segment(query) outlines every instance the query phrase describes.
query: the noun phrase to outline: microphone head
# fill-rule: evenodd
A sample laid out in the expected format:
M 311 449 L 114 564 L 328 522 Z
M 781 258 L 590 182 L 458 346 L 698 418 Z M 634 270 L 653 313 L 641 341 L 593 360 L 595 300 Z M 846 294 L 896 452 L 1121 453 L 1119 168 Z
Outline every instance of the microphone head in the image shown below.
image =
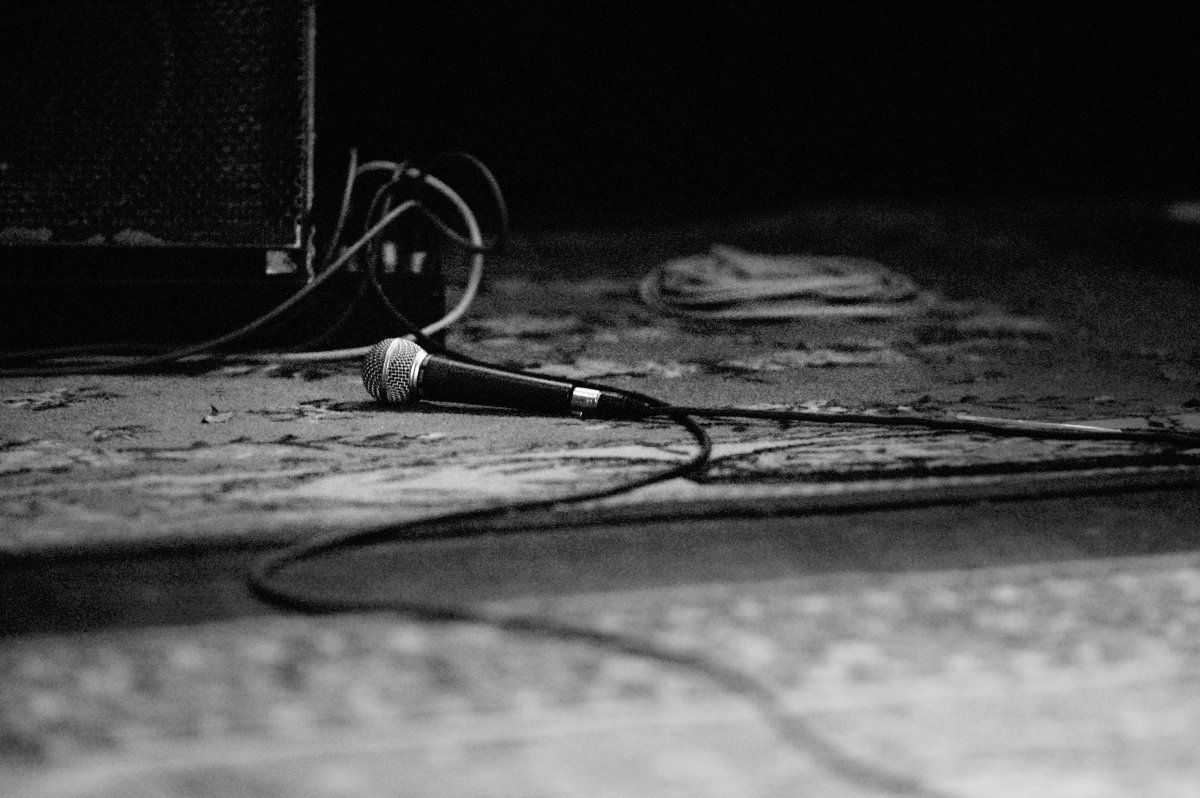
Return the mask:
M 423 348 L 405 338 L 389 338 L 378 343 L 370 350 L 363 360 L 361 373 L 364 386 L 370 395 L 378 401 L 395 404 L 408 404 L 416 401 L 418 392 L 416 381 L 419 368 L 427 353 Z

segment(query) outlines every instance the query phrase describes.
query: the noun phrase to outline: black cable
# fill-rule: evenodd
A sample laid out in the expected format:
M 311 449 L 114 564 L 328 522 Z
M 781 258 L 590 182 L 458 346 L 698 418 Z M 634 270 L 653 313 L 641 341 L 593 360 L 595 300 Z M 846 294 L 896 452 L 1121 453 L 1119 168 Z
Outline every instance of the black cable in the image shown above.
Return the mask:
M 380 184 L 372 195 L 362 218 L 362 227 L 363 233 L 372 226 L 373 220 L 377 220 L 387 213 L 390 207 L 380 212 L 383 203 L 387 201 L 390 194 L 405 181 L 399 177 L 395 177 Z M 360 270 L 365 271 L 364 258 L 368 261 L 378 260 L 377 241 L 373 240 L 361 250 L 359 255 L 355 258 Z M 398 172 L 402 173 L 408 169 L 407 160 L 398 166 Z
M 669 412 L 707 418 L 737 418 L 767 420 L 779 422 L 807 422 L 827 424 L 857 424 L 893 427 L 918 427 L 955 432 L 979 432 L 994 436 L 1065 440 L 1106 440 L 1165 445 L 1185 449 L 1200 448 L 1200 433 L 1180 430 L 1160 429 L 1104 429 L 1077 425 L 954 417 L 943 418 L 910 413 L 889 414 L 757 409 L 729 407 L 725 408 L 668 405 L 654 408 L 649 415 L 661 415 Z
M 433 174 L 444 161 L 458 161 L 468 164 L 484 181 L 497 214 L 496 227 L 498 232 L 496 238 L 489 244 L 485 244 L 488 251 L 500 250 L 507 244 L 511 231 L 509 210 L 498 181 L 493 173 L 479 158 L 465 151 L 447 151 L 437 155 L 425 172 Z M 449 239 L 460 245 L 472 243 L 460 236 Z
M 225 334 L 193 344 L 157 351 L 152 355 L 105 363 L 63 363 L 0 369 L 0 377 L 32 377 L 135 372 L 169 364 L 186 358 L 214 353 L 226 346 L 261 331 L 290 311 L 336 273 L 341 271 L 348 260 L 386 228 L 386 224 L 373 228 L 368 215 L 368 233 L 334 259 L 328 260 L 336 250 L 338 241 L 332 238 L 327 245 L 326 266 L 312 277 L 302 288 L 268 312 Z M 442 237 L 470 253 L 486 253 L 494 251 L 506 242 L 509 231 L 507 206 L 495 177 L 481 161 L 468 153 L 455 151 L 441 154 L 432 159 L 433 168 L 447 161 L 461 161 L 471 166 L 487 184 L 499 221 L 499 233 L 493 241 L 477 245 L 462 236 L 419 200 L 409 209 L 422 215 Z M 89 346 L 0 353 L 0 362 L 44 359 L 48 355 L 86 355 L 97 350 Z M 407 161 L 400 165 L 399 175 L 391 181 L 419 185 L 418 191 L 424 190 L 424 178 L 431 170 L 413 170 Z M 340 237 L 350 189 L 348 184 L 337 222 L 336 235 Z M 351 153 L 351 181 L 357 164 L 357 153 Z M 114 351 L 115 347 L 102 346 L 98 351 Z M 403 315 L 385 298 L 390 310 Z M 430 343 L 430 339 L 422 336 L 419 340 Z
M 286 583 L 279 578 L 289 568 L 331 554 L 370 545 L 524 531 L 516 524 L 504 529 L 478 527 L 482 521 L 563 504 L 600 499 L 673 478 L 700 474 L 711 460 L 712 441 L 695 418 L 746 418 L 785 422 L 848 423 L 914 427 L 1036 438 L 1125 440 L 1187 448 L 1200 447 L 1200 435 L 1164 430 L 1096 430 L 977 419 L 941 418 L 911 414 L 821 413 L 804 411 L 698 407 L 670 405 L 644 395 L 579 380 L 577 386 L 617 392 L 651 407 L 643 418 L 666 418 L 684 427 L 700 445 L 697 453 L 683 464 L 615 486 L 473 510 L 360 532 L 341 533 L 304 542 L 266 557 L 254 565 L 248 577 L 250 588 L 264 601 L 304 612 L 367 611 L 388 610 L 427 620 L 486 623 L 499 629 L 581 641 L 685 668 L 708 677 L 756 703 L 786 741 L 817 758 L 833 772 L 864 787 L 893 794 L 932 798 L 942 794 L 917 780 L 848 755 L 811 728 L 801 717 L 785 711 L 768 685 L 750 675 L 698 654 L 677 651 L 646 640 L 538 618 L 516 617 L 478 607 L 441 605 L 394 596 L 383 598 L 335 594 Z M 397 177 L 379 188 L 367 213 L 368 222 L 409 177 L 417 192 L 411 199 L 445 239 L 469 252 L 491 251 L 507 237 L 507 210 L 490 171 L 470 155 L 453 154 L 475 165 L 491 186 L 502 223 L 497 242 L 482 247 L 472 244 L 431 213 L 421 201 L 425 169 L 402 169 Z M 371 247 L 363 270 L 388 311 L 425 349 L 462 362 L 522 375 L 528 372 L 496 366 L 450 350 L 421 335 L 419 329 L 390 301 L 380 279 L 378 256 Z
M 14 369 L 0 369 L 0 377 L 57 376 L 71 374 L 99 374 L 138 371 L 174 362 L 190 356 L 208 353 L 260 330 L 290 310 L 343 268 L 346 262 L 367 241 L 361 240 L 353 247 L 348 249 L 336 260 L 288 298 L 266 313 L 228 333 L 197 343 L 174 349 L 162 354 L 115 363 L 87 366 L 50 366 Z M 374 234 L 378 234 L 387 225 L 381 222 Z
M 1200 435 L 1170 430 L 1104 430 L 1063 427 L 1016 426 L 1021 422 L 942 418 L 912 414 L 835 413 L 671 405 L 641 394 L 586 381 L 576 381 L 578 386 L 617 392 L 651 406 L 644 418 L 666 418 L 684 426 L 702 446 L 698 454 L 687 463 L 622 485 L 561 497 L 525 501 L 356 533 L 339 534 L 294 546 L 257 563 L 248 578 L 252 590 L 264 601 L 311 613 L 343 611 L 392 611 L 425 620 L 483 623 L 502 630 L 583 642 L 677 666 L 705 676 L 754 703 L 786 742 L 819 760 L 829 771 L 868 789 L 915 798 L 945 798 L 945 794 L 912 777 L 847 754 L 811 727 L 803 718 L 782 708 L 770 686 L 749 674 L 697 653 L 681 652 L 644 639 L 538 618 L 512 616 L 478 607 L 442 605 L 399 598 L 359 598 L 284 584 L 276 579 L 285 569 L 335 552 L 384 542 L 411 542 L 423 539 L 521 533 L 524 528 L 511 524 L 505 529 L 475 527 L 484 520 L 572 502 L 580 502 L 611 496 L 668 479 L 700 474 L 711 460 L 712 441 L 695 418 L 745 418 L 779 422 L 852 423 L 894 427 L 921 427 L 947 431 L 985 432 L 994 435 L 1077 440 L 1122 440 L 1188 449 L 1200 447 Z M 521 370 L 496 366 L 434 344 L 432 351 L 465 363 L 484 366 L 515 374 L 529 374 Z M 397 322 L 411 328 L 398 313 Z
M 667 413 L 667 417 L 685 429 L 697 443 L 697 452 L 686 461 L 661 471 L 611 486 L 582 491 L 563 496 L 545 497 L 462 511 L 415 522 L 387 525 L 376 529 L 335 534 L 306 541 L 265 557 L 254 564 L 248 578 L 252 589 L 261 597 L 274 603 L 309 611 L 331 611 L 367 608 L 366 604 L 356 600 L 286 588 L 272 581 L 273 577 L 288 566 L 332 552 L 383 542 L 409 542 L 447 535 L 446 527 L 456 530 L 459 535 L 471 535 L 470 531 L 463 531 L 463 525 L 511 514 L 561 505 L 601 499 L 667 480 L 685 477 L 703 470 L 711 459 L 712 443 L 707 431 L 693 419 L 683 414 Z M 656 399 L 631 391 L 620 391 L 638 400 L 656 405 L 663 404 Z
M 139 371 L 168 364 L 191 356 L 210 353 L 262 330 L 299 304 L 336 273 L 340 272 L 353 253 L 366 242 L 360 240 L 354 248 L 328 264 L 325 268 L 289 297 L 264 314 L 225 334 L 193 344 L 172 348 L 157 347 L 158 354 L 106 364 L 68 364 L 0 369 L 0 377 L 25 377 L 58 376 L 76 374 L 106 374 Z M 40 359 L 44 356 L 35 349 L 22 352 L 0 353 L 0 362 L 13 359 Z M 56 350 L 42 350 L 48 352 L 76 352 L 85 353 L 93 349 L 94 344 L 81 347 L 63 347 Z M 111 351 L 110 345 L 100 344 L 101 349 Z M 331 242 L 331 251 L 337 242 Z
M 827 770 L 866 789 L 914 798 L 946 798 L 947 794 L 931 787 L 916 778 L 848 754 L 817 731 L 803 717 L 784 708 L 769 684 L 746 672 L 695 652 L 682 651 L 642 638 L 540 618 L 511 615 L 477 606 L 445 605 L 397 597 L 359 597 L 309 588 L 279 579 L 287 569 L 329 554 L 372 545 L 480 535 L 523 534 L 525 528 L 510 524 L 507 528 L 479 527 L 486 520 L 559 505 L 601 499 L 667 480 L 701 474 L 713 455 L 711 438 L 693 417 L 762 419 L 780 422 L 851 423 L 972 431 L 1036 438 L 1126 440 L 1190 448 L 1200 447 L 1200 435 L 1158 430 L 1012 429 L 981 421 L 932 418 L 913 414 L 892 415 L 674 406 L 639 393 L 583 381 L 580 386 L 612 391 L 652 406 L 645 418 L 666 418 L 684 427 L 699 444 L 698 452 L 683 464 L 618 485 L 579 492 L 573 495 L 533 499 L 358 532 L 339 533 L 301 543 L 267 556 L 255 563 L 248 576 L 249 587 L 261 599 L 275 605 L 309 613 L 391 611 L 422 620 L 445 622 L 475 622 L 506 631 L 581 642 L 679 667 L 704 677 L 753 702 L 786 742 L 818 760 Z M 470 364 L 494 366 L 442 348 L 441 354 Z M 500 368 L 521 375 L 521 370 Z
M 365 274 L 365 279 L 387 311 L 407 334 L 411 335 L 416 343 L 427 350 L 436 351 L 439 345 L 422 331 L 421 327 L 396 307 L 383 284 L 380 274 L 381 260 L 378 250 L 373 242 L 366 247 L 358 260 L 361 271 Z M 390 211 L 391 193 L 401 186 L 406 185 L 403 179 L 396 178 L 381 185 L 373 196 L 364 218 L 364 226 L 369 228 L 376 216 L 385 216 Z M 418 200 L 413 199 L 404 201 L 414 203 L 412 210 L 425 210 Z M 408 169 L 404 164 L 401 169 Z
M 358 153 L 356 148 L 351 148 L 350 152 L 346 178 L 343 184 L 343 191 L 333 229 L 329 238 L 326 242 L 325 252 L 320 262 L 325 263 L 332 262 L 338 245 L 341 239 L 343 228 L 350 211 L 351 201 L 358 168 Z
M 453 513 L 409 523 L 393 524 L 374 529 L 316 537 L 263 557 L 252 566 L 247 578 L 250 589 L 262 600 L 283 607 L 311 613 L 387 610 L 429 620 L 482 622 L 507 631 L 578 640 L 681 667 L 704 675 L 756 703 L 787 741 L 818 758 L 834 772 L 868 788 L 921 798 L 935 798 L 942 794 L 912 778 L 851 757 L 814 731 L 803 719 L 783 709 L 768 685 L 744 672 L 702 656 L 667 648 L 646 640 L 535 618 L 510 616 L 476 607 L 441 605 L 398 598 L 359 597 L 308 589 L 279 579 L 288 568 L 339 552 L 382 543 L 398 543 L 482 534 L 478 525 L 490 519 L 572 503 L 602 499 L 652 484 L 703 473 L 712 456 L 712 439 L 695 418 L 748 418 L 786 422 L 853 423 L 892 426 L 910 426 L 1037 438 L 1126 440 L 1188 448 L 1200 447 L 1200 435 L 1164 430 L 1099 430 L 1023 427 L 979 420 L 938 418 L 909 414 L 819 413 L 803 411 L 674 406 L 636 392 L 579 380 L 576 385 L 618 393 L 651 407 L 643 418 L 665 418 L 684 428 L 697 443 L 697 451 L 683 463 L 623 483 L 562 496 L 538 498 Z M 499 368 L 445 348 L 426 336 L 390 300 L 380 278 L 376 239 L 399 214 L 389 220 L 391 198 L 402 189 L 411 189 L 410 210 L 421 214 L 445 240 L 470 253 L 491 253 L 504 244 L 509 236 L 509 212 L 495 177 L 479 159 L 462 151 L 438 154 L 425 168 L 402 162 L 391 179 L 377 189 L 364 217 L 364 235 L 294 295 L 262 316 L 229 333 L 207 341 L 136 360 L 86 368 L 67 366 L 0 370 L 0 376 L 42 376 L 83 373 L 108 373 L 142 369 L 213 351 L 262 329 L 307 297 L 360 250 L 365 249 L 364 280 L 347 310 L 352 312 L 367 283 L 371 285 L 390 314 L 426 349 L 471 364 Z M 461 161 L 475 170 L 487 186 L 497 212 L 499 233 L 492 241 L 477 245 L 452 228 L 423 202 L 427 176 L 447 161 Z M 328 244 L 326 261 L 336 249 L 349 201 L 348 184 L 334 236 Z M 46 352 L 10 353 L 0 359 L 34 359 Z M 96 349 L 68 347 L 52 352 L 75 354 Z M 490 535 L 517 530 L 488 528 Z M 329 334 L 348 317 L 343 316 L 324 335 Z M 352 154 L 351 173 L 355 170 L 356 154 Z M 527 372 L 500 367 L 517 375 Z
M 301 352 L 314 349 L 330 340 L 341 331 L 361 306 L 366 290 L 366 283 L 360 280 L 353 295 L 347 300 L 339 315 L 333 320 L 319 333 L 288 349 L 289 352 Z
M 476 606 L 446 605 L 397 597 L 359 596 L 313 589 L 280 579 L 286 570 L 324 556 L 373 545 L 491 534 L 522 534 L 524 530 L 512 524 L 508 528 L 480 527 L 481 521 L 567 504 L 598 500 L 671 479 L 684 478 L 703 472 L 712 457 L 712 441 L 706 430 L 690 415 L 644 394 L 582 381 L 580 386 L 612 391 L 655 407 L 655 417 L 664 417 L 683 427 L 699 445 L 690 459 L 661 471 L 616 485 L 560 496 L 526 500 L 360 531 L 334 534 L 305 541 L 266 556 L 254 563 L 247 577 L 249 587 L 259 599 L 277 606 L 307 613 L 390 611 L 423 620 L 445 622 L 476 622 L 507 631 L 582 642 L 680 667 L 706 677 L 754 703 L 786 742 L 814 757 L 834 774 L 870 789 L 915 798 L 945 798 L 943 793 L 924 785 L 918 779 L 851 756 L 813 729 L 802 717 L 783 708 L 771 686 L 743 671 L 697 653 L 677 650 L 637 637 L 533 617 L 514 616 Z M 468 363 L 481 363 L 467 356 L 443 350 L 443 354 Z
M 278 579 L 284 570 L 329 554 L 371 545 L 478 535 L 482 530 L 472 526 L 492 518 L 563 504 L 600 499 L 671 479 L 686 477 L 704 470 L 711 456 L 712 442 L 706 431 L 691 416 L 665 411 L 666 417 L 682 426 L 698 444 L 697 452 L 685 462 L 656 473 L 616 485 L 560 497 L 542 498 L 455 513 L 407 524 L 391 525 L 361 532 L 339 533 L 305 542 L 264 557 L 253 565 L 247 577 L 250 588 L 260 599 L 277 606 L 309 613 L 389 611 L 426 621 L 482 623 L 507 632 L 581 642 L 679 667 L 706 677 L 754 703 L 787 743 L 814 756 L 834 773 L 872 789 L 919 798 L 943 798 L 943 794 L 925 786 L 917 780 L 850 756 L 814 730 L 803 718 L 783 708 L 768 684 L 735 667 L 727 666 L 701 654 L 673 649 L 641 638 L 539 618 L 509 615 L 477 606 L 445 605 L 399 598 L 358 597 L 305 588 Z M 619 391 L 633 399 L 657 405 L 661 402 L 633 391 Z M 504 530 L 488 529 L 489 534 L 501 534 Z
M 389 296 L 378 274 L 378 262 L 373 261 L 366 266 L 367 283 L 373 288 L 376 295 L 390 315 L 402 324 L 403 328 L 409 330 L 408 334 L 413 337 L 414 342 L 429 351 L 437 351 L 439 345 L 421 330 L 420 326 L 411 321 L 404 313 L 397 308 Z
M 386 182 L 378 188 L 368 211 L 368 219 L 382 197 L 402 187 L 411 189 L 410 197 L 414 203 L 413 210 L 426 218 L 443 238 L 457 246 L 465 252 L 487 254 L 495 252 L 506 244 L 510 233 L 510 218 L 507 205 L 494 174 L 478 159 L 468 153 L 455 151 L 441 154 L 434 161 L 434 165 L 446 160 L 461 160 L 471 165 L 484 180 L 497 216 L 497 234 L 492 240 L 477 244 L 456 231 L 438 215 L 429 209 L 429 204 L 421 199 L 428 188 L 424 177 L 433 174 L 433 166 L 426 168 L 414 166 L 411 158 L 399 164 L 391 180 Z
M 699 445 L 695 455 L 679 465 L 613 486 L 578 492 L 567 496 L 532 499 L 367 530 L 318 537 L 265 556 L 253 564 L 247 576 L 248 587 L 261 600 L 280 607 L 310 613 L 389 611 L 428 621 L 481 623 L 506 631 L 582 642 L 680 667 L 706 677 L 754 703 L 787 743 L 819 759 L 830 771 L 859 784 L 894 795 L 907 795 L 916 798 L 943 798 L 942 794 L 925 786 L 917 780 L 850 756 L 815 731 L 804 719 L 783 709 L 769 685 L 740 670 L 722 664 L 700 654 L 677 651 L 640 638 L 537 618 L 506 615 L 477 607 L 436 604 L 395 597 L 358 597 L 305 588 L 279 579 L 287 569 L 336 553 L 382 543 L 398 543 L 482 534 L 479 524 L 490 519 L 567 504 L 602 499 L 661 482 L 702 473 L 710 462 L 713 442 L 705 429 L 686 412 L 671 410 L 664 402 L 640 393 L 579 380 L 578 386 L 615 392 L 655 409 L 654 417 L 664 417 L 684 428 Z M 516 374 L 527 374 L 520 370 L 494 366 L 450 349 L 428 338 L 391 302 L 378 277 L 379 260 L 369 253 L 363 268 L 385 307 L 401 327 L 426 349 L 468 364 L 481 365 Z M 373 199 L 369 216 L 376 212 L 375 206 L 391 187 L 384 185 Z M 502 211 L 503 227 L 499 243 L 507 236 L 507 213 Z M 454 243 L 459 243 L 460 236 L 445 236 Z

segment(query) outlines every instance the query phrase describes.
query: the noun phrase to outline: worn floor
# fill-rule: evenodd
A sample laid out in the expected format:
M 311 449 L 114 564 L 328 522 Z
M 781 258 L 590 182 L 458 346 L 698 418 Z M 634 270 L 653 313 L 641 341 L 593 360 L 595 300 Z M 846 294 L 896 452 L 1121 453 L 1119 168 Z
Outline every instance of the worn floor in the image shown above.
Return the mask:
M 504 520 L 479 535 L 371 547 L 299 569 L 292 578 L 338 590 L 481 610 L 493 623 L 439 623 L 375 613 L 306 618 L 265 607 L 245 590 L 244 571 L 264 550 L 308 535 L 374 527 L 472 506 L 617 482 L 684 457 L 688 438 L 670 425 L 552 419 L 447 408 L 388 410 L 367 401 L 354 364 L 299 368 L 228 365 L 199 373 L 0 380 L 0 614 L 0 778 L 6 794 L 38 796 L 413 795 L 1193 795 L 1200 787 L 1200 692 L 1199 459 L 1126 443 L 1056 442 L 853 426 L 712 423 L 716 460 L 703 479 L 672 482 L 612 500 Z M 491 265 L 484 295 L 449 343 L 481 359 L 634 387 L 676 402 L 944 412 L 1116 425 L 1200 427 L 1200 314 L 1195 308 L 1200 231 L 1180 209 L 1133 201 L 964 204 L 841 203 L 670 228 L 525 232 Z M 838 254 L 875 258 L 937 293 L 957 310 L 882 322 L 707 323 L 663 317 L 638 301 L 636 283 L 650 267 L 717 243 L 763 252 Z

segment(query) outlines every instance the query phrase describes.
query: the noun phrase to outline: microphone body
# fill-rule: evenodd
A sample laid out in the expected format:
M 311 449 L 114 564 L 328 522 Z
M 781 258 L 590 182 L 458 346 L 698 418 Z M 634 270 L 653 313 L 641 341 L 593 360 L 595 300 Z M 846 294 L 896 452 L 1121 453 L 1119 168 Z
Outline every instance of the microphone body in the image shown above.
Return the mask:
M 429 353 L 413 342 L 400 338 L 381 340 L 363 360 L 362 375 L 364 386 L 375 399 L 388 404 L 409 404 L 422 400 L 509 408 L 543 414 L 589 416 L 617 418 L 637 418 L 649 414 L 650 406 L 614 391 L 608 391 L 579 386 L 570 382 L 514 373 L 491 367 L 465 363 Z

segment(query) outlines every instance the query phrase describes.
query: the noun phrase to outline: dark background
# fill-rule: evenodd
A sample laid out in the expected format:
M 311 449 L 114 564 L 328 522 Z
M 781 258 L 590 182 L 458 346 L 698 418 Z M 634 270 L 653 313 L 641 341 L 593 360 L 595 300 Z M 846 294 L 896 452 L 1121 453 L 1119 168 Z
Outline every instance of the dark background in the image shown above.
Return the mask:
M 1199 29 L 1184 15 L 1141 5 L 997 3 L 760 3 L 437 2 L 318 3 L 318 112 L 323 186 L 339 180 L 347 146 L 357 145 L 365 157 L 401 157 L 443 148 L 465 148 L 491 164 L 508 193 L 518 224 L 581 224 L 668 220 L 774 208 L 803 200 L 835 197 L 1190 196 L 1197 188 L 1194 110 L 1200 101 Z

